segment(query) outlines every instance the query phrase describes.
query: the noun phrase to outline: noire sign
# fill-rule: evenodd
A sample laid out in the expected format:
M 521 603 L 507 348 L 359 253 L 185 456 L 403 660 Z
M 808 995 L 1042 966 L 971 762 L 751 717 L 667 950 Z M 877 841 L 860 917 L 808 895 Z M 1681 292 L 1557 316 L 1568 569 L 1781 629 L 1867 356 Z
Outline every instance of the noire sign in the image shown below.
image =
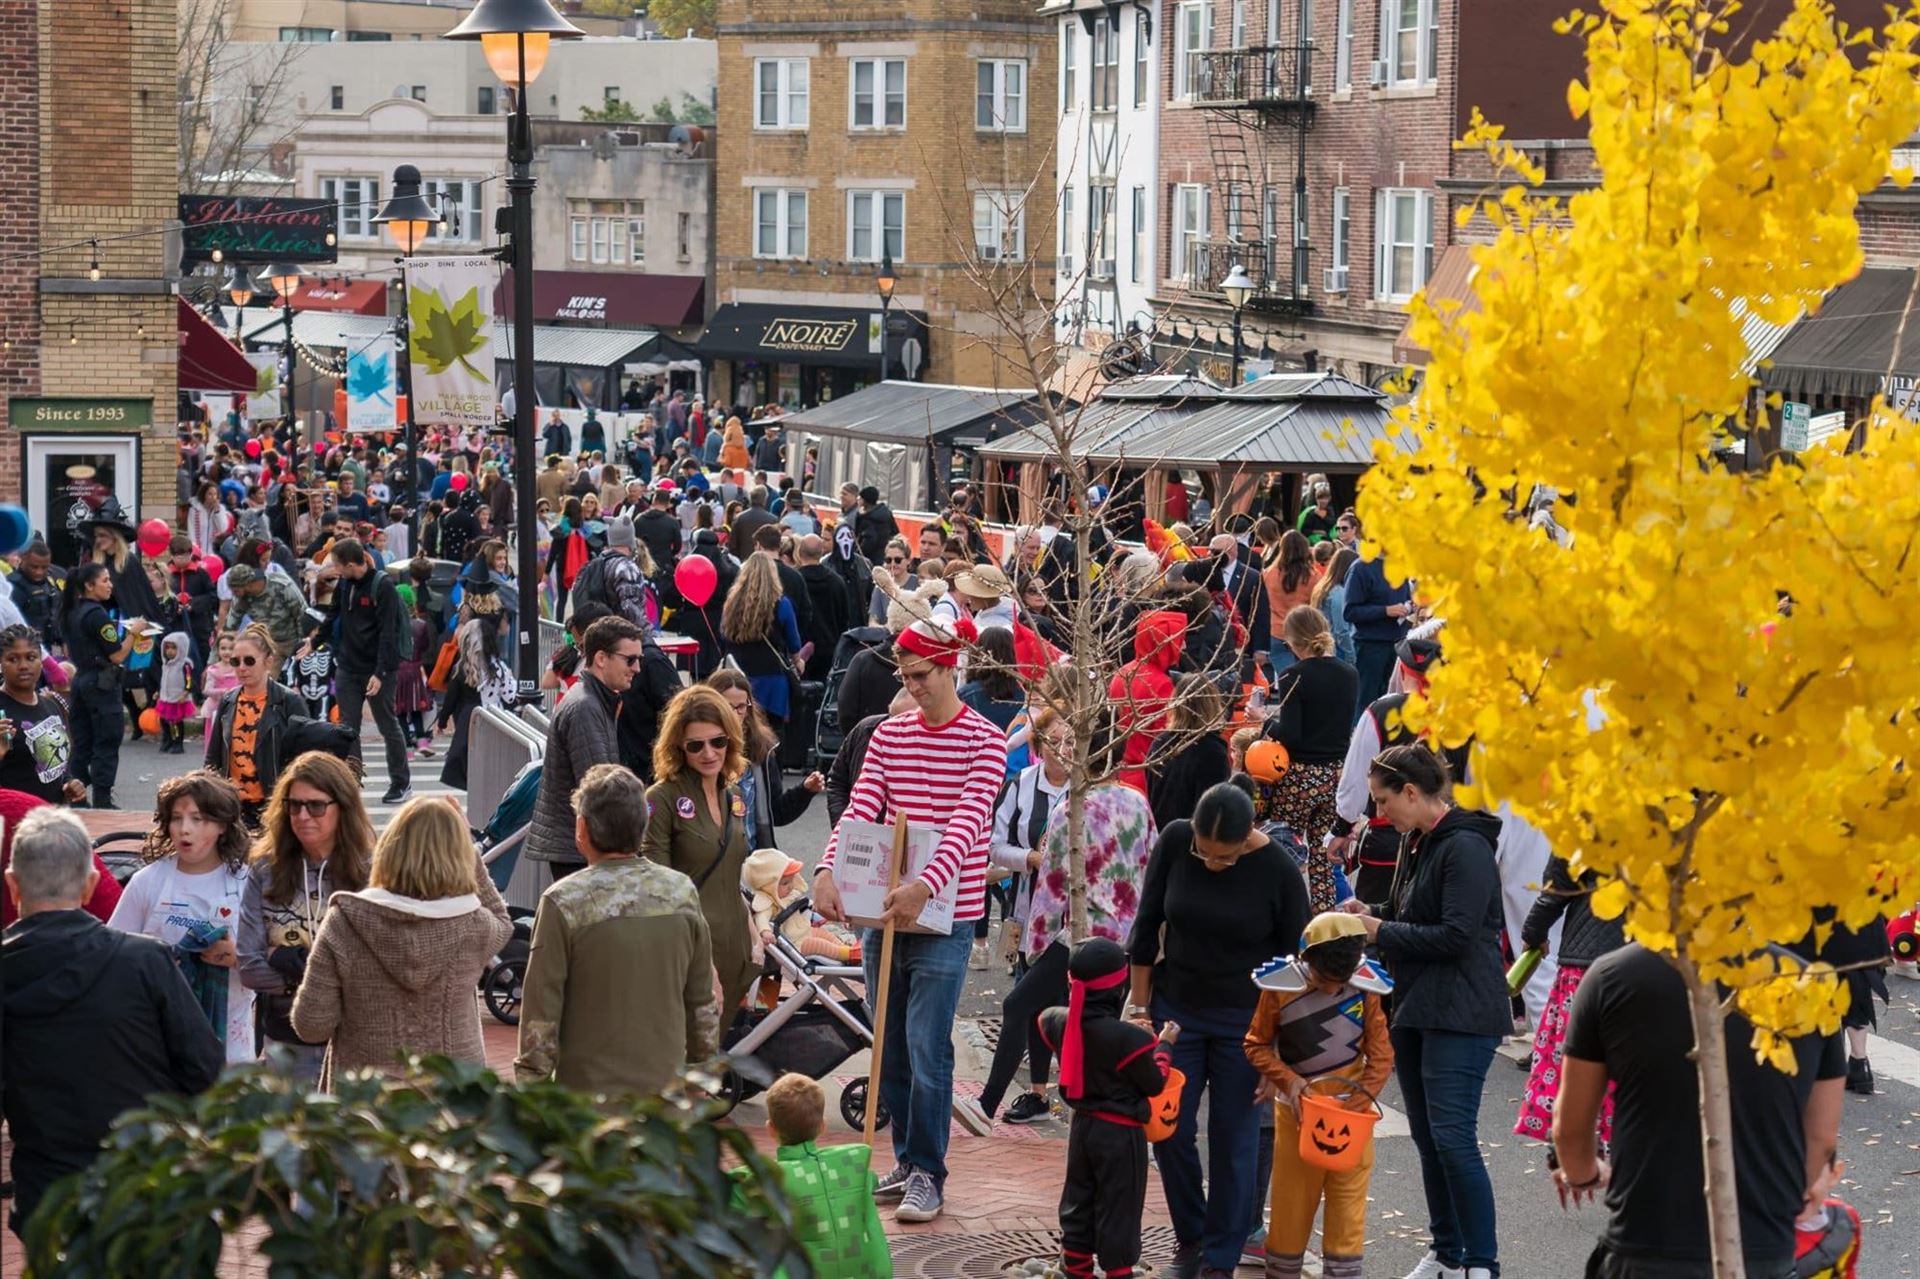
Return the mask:
M 337 261 L 337 205 L 332 200 L 267 197 L 181 195 L 178 210 L 183 227 L 183 268 L 212 260 L 217 249 L 223 262 L 244 264 L 282 262 L 327 263 Z

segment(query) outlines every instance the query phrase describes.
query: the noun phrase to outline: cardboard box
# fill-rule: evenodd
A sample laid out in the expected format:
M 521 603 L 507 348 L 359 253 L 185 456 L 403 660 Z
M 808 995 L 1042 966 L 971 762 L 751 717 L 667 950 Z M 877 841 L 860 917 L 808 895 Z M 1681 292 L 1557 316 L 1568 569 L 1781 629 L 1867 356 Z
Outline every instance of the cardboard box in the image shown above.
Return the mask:
M 883 906 L 889 887 L 889 863 L 894 847 L 893 826 L 854 820 L 843 820 L 838 828 L 835 876 L 849 920 L 861 926 L 883 928 Z M 914 925 L 903 926 L 903 931 L 941 935 L 951 934 L 957 898 L 958 876 L 941 891 L 930 897 Z M 908 823 L 906 861 L 897 881 L 905 884 L 919 875 L 933 859 L 942 834 L 938 828 L 918 823 Z

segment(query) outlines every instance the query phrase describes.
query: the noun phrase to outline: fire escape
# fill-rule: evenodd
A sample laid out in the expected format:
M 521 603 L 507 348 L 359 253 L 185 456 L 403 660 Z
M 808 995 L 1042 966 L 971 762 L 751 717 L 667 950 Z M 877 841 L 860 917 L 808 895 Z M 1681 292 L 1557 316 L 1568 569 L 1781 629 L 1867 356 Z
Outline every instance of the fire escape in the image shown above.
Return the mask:
M 1295 43 L 1193 51 L 1188 55 L 1187 80 L 1192 103 L 1203 110 L 1214 173 L 1214 199 L 1219 201 L 1224 238 L 1215 238 L 1212 224 L 1191 240 L 1185 273 L 1190 294 L 1221 298 L 1221 283 L 1235 265 L 1242 266 L 1257 285 L 1247 308 L 1294 316 L 1311 314 L 1306 172 L 1307 140 L 1315 117 L 1312 77 L 1313 44 L 1303 28 Z M 1275 177 L 1290 151 L 1293 162 L 1290 189 Z

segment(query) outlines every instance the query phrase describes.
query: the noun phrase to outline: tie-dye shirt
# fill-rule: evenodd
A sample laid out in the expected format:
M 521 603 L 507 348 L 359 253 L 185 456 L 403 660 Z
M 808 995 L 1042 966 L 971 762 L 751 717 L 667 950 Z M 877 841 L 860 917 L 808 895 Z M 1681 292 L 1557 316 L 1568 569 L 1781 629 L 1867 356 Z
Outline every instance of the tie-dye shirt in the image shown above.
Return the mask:
M 1157 831 L 1146 798 L 1131 787 L 1109 782 L 1089 792 L 1084 802 L 1087 935 L 1127 944 Z M 1070 940 L 1069 807 L 1064 797 L 1052 808 L 1043 842 L 1044 858 L 1036 879 L 1024 937 L 1023 952 L 1036 957 L 1055 941 Z

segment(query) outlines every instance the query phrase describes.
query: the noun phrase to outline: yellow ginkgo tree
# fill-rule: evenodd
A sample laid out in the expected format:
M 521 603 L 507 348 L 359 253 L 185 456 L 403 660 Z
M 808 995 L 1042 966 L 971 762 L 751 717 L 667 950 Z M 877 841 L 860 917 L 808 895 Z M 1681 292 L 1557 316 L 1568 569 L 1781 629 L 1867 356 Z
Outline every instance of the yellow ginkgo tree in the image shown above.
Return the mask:
M 1613 0 L 1562 25 L 1587 43 L 1587 81 L 1569 87 L 1569 108 L 1589 123 L 1599 185 L 1563 203 L 1537 193 L 1538 169 L 1480 122 L 1462 145 L 1485 147 L 1512 184 L 1462 213 L 1492 220 L 1493 242 L 1475 248 L 1477 313 L 1443 314 L 1417 303 L 1414 335 L 1433 352 L 1422 386 L 1398 418 L 1415 450 L 1380 449 L 1359 508 L 1393 575 L 1415 577 L 1419 596 L 1447 620 L 1448 662 L 1409 713 L 1450 742 L 1473 736 L 1480 802 L 1505 799 L 1602 883 L 1595 909 L 1625 915 L 1628 934 L 1669 958 L 1686 980 L 1696 1039 L 1716 1277 L 1741 1274 L 1723 1019 L 1733 1002 L 1759 1027 L 1751 1049 L 1792 1070 L 1786 1034 L 1839 1025 L 1837 983 L 1817 973 L 1784 973 L 1767 948 L 1807 937 L 1822 907 L 1857 927 L 1920 890 L 1920 623 L 1920 428 L 1876 404 L 1856 449 L 1826 448 L 1758 471 L 1732 470 L 1713 460 L 1751 402 L 1740 313 L 1787 324 L 1861 269 L 1857 198 L 1889 177 L 1890 151 L 1920 126 L 1920 8 L 1892 15 L 1879 31 L 1847 31 L 1820 0 L 1799 0 L 1775 31 L 1728 58 L 1735 6 L 1703 0 Z M 1558 489 L 1572 544 L 1563 547 L 1514 517 L 1538 484 Z

